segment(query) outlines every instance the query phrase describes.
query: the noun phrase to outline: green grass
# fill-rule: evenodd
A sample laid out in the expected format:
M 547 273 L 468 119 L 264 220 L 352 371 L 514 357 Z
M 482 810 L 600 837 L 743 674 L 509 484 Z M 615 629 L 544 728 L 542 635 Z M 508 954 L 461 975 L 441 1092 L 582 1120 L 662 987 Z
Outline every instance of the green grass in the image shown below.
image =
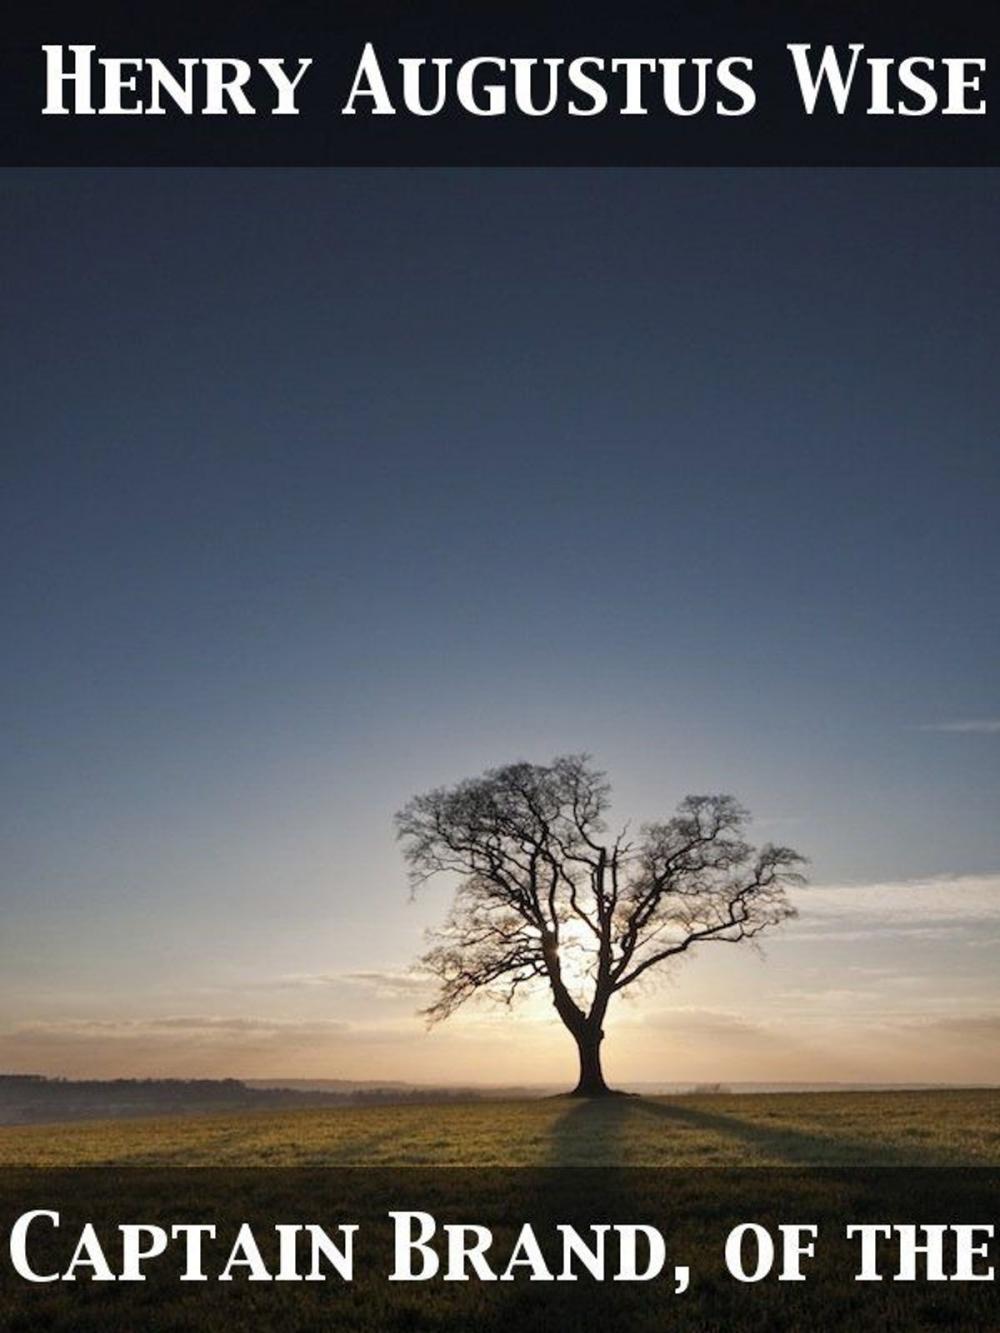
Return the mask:
M 802 1333 L 907 1333 L 918 1328 L 973 1333 L 999 1328 L 994 1284 L 856 1284 L 844 1221 L 993 1221 L 1000 1171 L 1000 1090 L 798 1094 L 432 1104 L 107 1121 L 0 1129 L 0 1223 L 30 1208 L 58 1208 L 62 1225 L 40 1228 L 34 1254 L 41 1271 L 56 1272 L 68 1259 L 84 1219 L 92 1221 L 112 1253 L 121 1220 L 212 1222 L 230 1242 L 240 1221 L 251 1220 L 265 1247 L 277 1220 L 352 1221 L 360 1225 L 357 1277 L 352 1284 L 180 1283 L 174 1257 L 153 1265 L 145 1284 L 0 1282 L 0 1327 L 12 1333 L 133 1333 L 140 1328 L 165 1333 L 306 1333 L 333 1326 L 345 1333 L 545 1333 L 556 1327 L 572 1333 L 663 1333 Z M 644 1221 L 664 1228 L 671 1256 L 691 1267 L 691 1292 L 675 1298 L 671 1282 L 392 1284 L 388 1209 L 417 1207 L 444 1221 L 487 1224 L 508 1252 L 521 1221 L 530 1219 L 549 1244 L 557 1223 Z M 742 1286 L 723 1270 L 723 1241 L 730 1227 L 745 1220 L 815 1222 L 822 1240 L 807 1282 Z M 877 1170 L 898 1167 L 987 1167 L 986 1171 Z M 562 1167 L 660 1167 L 678 1170 L 551 1170 Z
M 692 1096 L 664 1098 L 617 1098 L 598 1103 L 555 1098 L 533 1101 L 391 1106 L 177 1117 L 0 1128 L 0 1166 L 297 1166 L 360 1165 L 399 1166 L 579 1166 L 948 1165 L 1000 1165 L 1000 1089 L 911 1092 Z

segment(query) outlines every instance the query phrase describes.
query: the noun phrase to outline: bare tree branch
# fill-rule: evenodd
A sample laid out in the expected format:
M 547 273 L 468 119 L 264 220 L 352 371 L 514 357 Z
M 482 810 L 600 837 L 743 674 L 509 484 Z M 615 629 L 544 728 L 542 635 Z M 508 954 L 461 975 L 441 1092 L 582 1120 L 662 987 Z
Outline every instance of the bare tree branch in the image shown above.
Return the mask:
M 645 826 L 633 843 L 626 827 L 610 842 L 605 837 L 611 787 L 585 755 L 570 755 L 543 766 L 521 762 L 486 771 L 481 777 L 414 797 L 395 817 L 414 893 L 439 873 L 457 878 L 454 903 L 445 925 L 433 935 L 422 965 L 439 979 L 439 993 L 426 1015 L 433 1022 L 446 1018 L 480 992 L 507 1004 L 535 983 L 547 984 L 559 1016 L 577 1041 L 581 1054 L 581 1086 L 604 1088 L 597 1053 L 609 999 L 657 968 L 705 943 L 749 941 L 795 914 L 784 890 L 802 882 L 803 858 L 791 848 L 771 845 L 754 849 L 744 836 L 750 815 L 732 796 L 686 796 L 670 819 Z

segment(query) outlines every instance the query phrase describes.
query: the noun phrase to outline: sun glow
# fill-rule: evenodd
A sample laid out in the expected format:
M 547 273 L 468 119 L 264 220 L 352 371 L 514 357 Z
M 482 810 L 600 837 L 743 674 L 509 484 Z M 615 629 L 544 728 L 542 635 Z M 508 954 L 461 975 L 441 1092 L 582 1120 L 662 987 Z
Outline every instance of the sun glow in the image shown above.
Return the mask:
M 594 934 L 583 921 L 573 919 L 561 923 L 559 930 L 559 946 L 558 950 L 562 979 L 575 999 L 588 998 L 591 989 L 596 957 Z

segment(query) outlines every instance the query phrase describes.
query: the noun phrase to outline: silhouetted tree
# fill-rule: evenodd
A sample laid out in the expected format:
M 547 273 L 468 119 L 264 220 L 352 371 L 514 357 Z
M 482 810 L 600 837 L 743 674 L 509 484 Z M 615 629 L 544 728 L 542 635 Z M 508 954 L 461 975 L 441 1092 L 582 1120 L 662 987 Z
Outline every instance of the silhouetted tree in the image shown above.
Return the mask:
M 611 787 L 585 756 L 566 756 L 542 766 L 521 762 L 489 770 L 480 777 L 414 797 L 396 817 L 414 890 L 439 872 L 459 876 L 453 907 L 421 963 L 439 982 L 438 998 L 426 1012 L 432 1022 L 444 1019 L 480 991 L 508 1003 L 532 983 L 547 984 L 558 1015 L 573 1037 L 579 1053 L 579 1096 L 608 1093 L 600 1062 L 604 1020 L 611 999 L 660 966 L 705 942 L 744 942 L 793 915 L 784 886 L 805 882 L 797 869 L 805 860 L 790 848 L 767 844 L 756 850 L 743 837 L 749 815 L 731 796 L 687 796 L 669 820 L 645 825 L 631 841 L 627 827 L 610 840 L 605 833 Z

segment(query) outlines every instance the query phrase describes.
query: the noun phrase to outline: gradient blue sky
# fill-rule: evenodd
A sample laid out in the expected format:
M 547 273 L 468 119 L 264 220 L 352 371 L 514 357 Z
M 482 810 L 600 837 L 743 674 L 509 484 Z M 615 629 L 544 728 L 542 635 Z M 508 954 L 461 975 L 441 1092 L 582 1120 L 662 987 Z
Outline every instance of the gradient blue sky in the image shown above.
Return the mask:
M 663 992 L 628 1011 L 620 1068 L 630 1078 L 861 1075 L 856 1057 L 824 1063 L 819 1036 L 777 1053 L 766 1044 L 804 1003 L 850 1047 L 875 1024 L 869 1076 L 889 1067 L 908 1021 L 923 1042 L 896 1075 L 926 1078 L 927 1024 L 944 1024 L 938 1075 L 963 1078 L 947 1023 L 964 1022 L 969 1067 L 1000 1069 L 1000 679 L 999 664 L 1000 176 L 984 171 L 79 171 L 0 174 L 3 416 L 2 896 L 0 1066 L 56 1072 L 220 1072 L 471 1078 L 562 1075 L 572 1061 L 548 1023 L 477 1017 L 426 1038 L 412 1016 L 419 989 L 403 974 L 448 894 L 409 905 L 390 815 L 411 793 L 509 759 L 589 749 L 612 774 L 622 816 L 657 817 L 689 790 L 733 791 L 755 811 L 757 834 L 791 842 L 810 856 L 818 892 L 770 958 L 696 960 Z M 881 978 L 847 986 L 852 966 Z

